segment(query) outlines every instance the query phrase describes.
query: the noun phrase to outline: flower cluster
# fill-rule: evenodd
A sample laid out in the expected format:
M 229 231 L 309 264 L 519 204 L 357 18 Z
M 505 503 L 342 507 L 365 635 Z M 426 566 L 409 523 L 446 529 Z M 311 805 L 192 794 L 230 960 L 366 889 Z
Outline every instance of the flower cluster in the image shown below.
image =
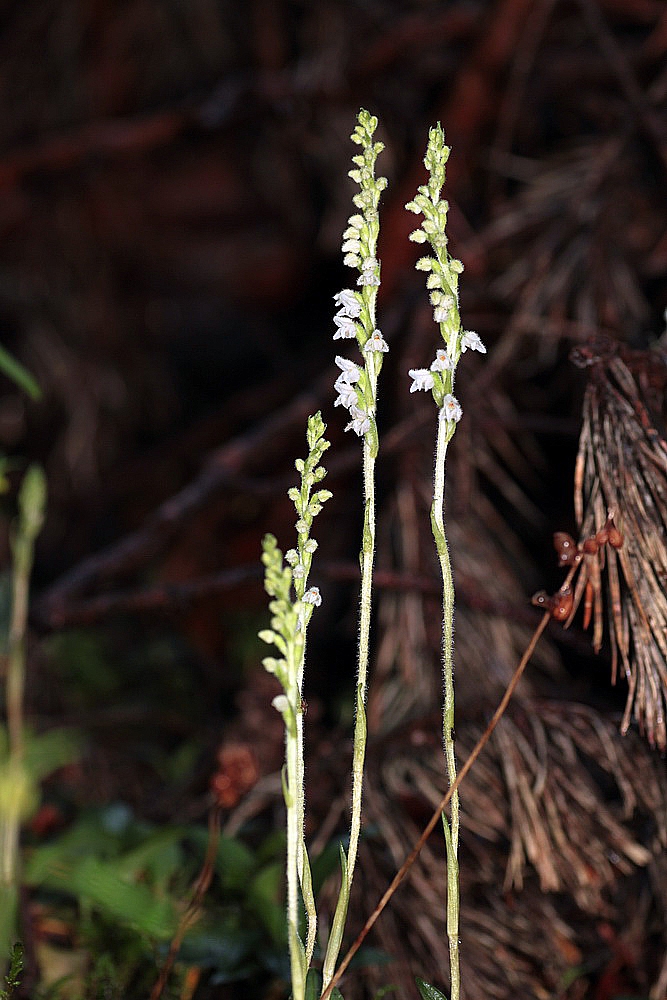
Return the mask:
M 353 157 L 354 168 L 348 174 L 361 188 L 352 199 L 358 211 L 348 219 L 348 225 L 343 234 L 342 251 L 344 255 L 344 264 L 358 271 L 357 290 L 345 288 L 333 296 L 336 307 L 334 340 L 355 339 L 364 357 L 364 365 L 357 365 L 339 356 L 335 361 L 342 370 L 334 385 L 338 395 L 335 403 L 348 409 L 351 419 L 346 428 L 365 438 L 368 434 L 373 451 L 378 447 L 375 419 L 377 378 L 382 364 L 382 356 L 389 348 L 375 322 L 377 291 L 380 281 L 380 266 L 376 253 L 379 224 L 378 208 L 380 196 L 387 183 L 384 177 L 375 177 L 375 162 L 384 145 L 373 140 L 378 120 L 365 111 L 360 111 L 358 123 L 351 137 L 362 151 Z
M 459 310 L 459 277 L 463 270 L 462 261 L 450 257 L 447 248 L 446 224 L 449 205 L 447 201 L 440 197 L 445 178 L 445 166 L 451 150 L 446 146 L 443 129 L 440 125 L 430 130 L 428 147 L 424 162 L 429 174 L 428 184 L 420 186 L 414 200 L 405 205 L 409 211 L 423 216 L 422 226 L 410 234 L 410 239 L 418 244 L 429 243 L 434 255 L 420 258 L 415 268 L 428 274 L 426 282 L 435 321 L 439 326 L 446 347 L 438 350 L 430 369 L 410 369 L 409 374 L 413 380 L 410 391 L 431 391 L 439 411 L 439 419 L 448 422 L 452 434 L 462 414 L 461 406 L 453 394 L 454 375 L 461 355 L 468 349 L 486 354 L 486 349 L 477 333 L 463 330 Z
M 330 443 L 323 438 L 326 427 L 319 413 L 309 418 L 307 434 L 309 453 L 306 459 L 298 459 L 294 465 L 301 476 L 301 486 L 289 489 L 288 495 L 294 504 L 298 518 L 295 525 L 297 533 L 297 547 L 288 550 L 283 558 L 274 536 L 268 535 L 264 538 L 262 560 L 265 567 L 265 589 L 272 598 L 270 609 L 272 614 L 271 629 L 262 631 L 259 636 L 266 642 L 275 645 L 282 655 L 279 660 L 268 656 L 263 662 L 266 670 L 278 676 L 293 711 L 298 710 L 298 699 L 293 698 L 299 682 L 291 674 L 298 665 L 305 642 L 305 631 L 315 607 L 319 607 L 322 601 L 318 587 L 307 588 L 308 577 L 314 553 L 318 546 L 315 539 L 309 538 L 314 517 L 322 510 L 323 504 L 333 495 L 327 490 L 312 491 L 312 487 L 325 477 L 326 471 L 319 463 Z M 291 596 L 293 586 L 295 599 Z M 279 706 L 288 704 L 280 701 Z

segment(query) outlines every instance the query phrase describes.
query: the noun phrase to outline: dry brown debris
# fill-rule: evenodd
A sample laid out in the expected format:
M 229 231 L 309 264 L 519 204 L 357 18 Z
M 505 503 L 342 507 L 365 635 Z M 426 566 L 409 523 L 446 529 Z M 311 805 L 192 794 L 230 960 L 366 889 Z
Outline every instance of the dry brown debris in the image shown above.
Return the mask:
M 662 406 L 667 366 L 664 354 L 627 355 L 625 359 L 608 343 L 600 350 L 578 351 L 579 361 L 590 365 L 590 378 L 584 399 L 583 420 L 576 471 L 575 502 L 577 521 L 583 538 L 602 529 L 611 511 L 624 539 L 618 551 L 607 545 L 585 559 L 590 563 L 590 578 L 595 581 L 595 647 L 601 647 L 602 617 L 599 577 L 606 581 L 609 633 L 612 652 L 612 681 L 616 681 L 619 665 L 628 683 L 628 696 L 621 729 L 626 733 L 633 715 L 649 742 L 663 750 L 667 747 L 667 592 L 667 446 L 663 434 Z M 581 598 L 582 586 L 575 593 L 575 601 Z

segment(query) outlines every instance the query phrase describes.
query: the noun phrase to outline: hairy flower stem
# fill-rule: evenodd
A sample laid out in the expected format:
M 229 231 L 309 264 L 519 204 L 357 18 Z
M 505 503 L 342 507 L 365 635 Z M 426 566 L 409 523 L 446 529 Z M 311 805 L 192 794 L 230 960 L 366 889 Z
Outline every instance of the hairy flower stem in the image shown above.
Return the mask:
M 365 705 L 369 656 L 373 568 L 375 552 L 375 458 L 371 444 L 364 439 L 363 455 L 364 521 L 362 543 L 360 555 L 361 575 L 357 682 L 356 691 L 356 711 L 353 750 L 353 776 L 350 840 L 347 858 L 348 885 L 351 886 L 357 854 L 361 820 L 363 779 L 367 730 Z M 373 398 L 376 398 L 377 380 L 374 364 L 372 358 L 368 368 Z
M 454 704 L 453 628 L 455 592 L 444 522 L 445 476 L 446 451 L 452 432 L 452 424 L 439 419 L 436 449 L 433 504 L 431 513 L 433 532 L 441 568 L 443 584 L 443 634 L 442 649 L 444 692 L 443 723 L 443 738 L 449 786 L 453 786 L 457 778 L 454 738 L 455 711 Z M 449 944 L 451 975 L 451 1000 L 459 1000 L 460 991 L 459 944 L 459 922 L 460 900 L 458 854 L 459 830 L 459 800 L 458 791 L 454 791 L 451 798 L 451 822 L 442 812 L 442 820 L 446 844 L 447 866 L 447 931 Z

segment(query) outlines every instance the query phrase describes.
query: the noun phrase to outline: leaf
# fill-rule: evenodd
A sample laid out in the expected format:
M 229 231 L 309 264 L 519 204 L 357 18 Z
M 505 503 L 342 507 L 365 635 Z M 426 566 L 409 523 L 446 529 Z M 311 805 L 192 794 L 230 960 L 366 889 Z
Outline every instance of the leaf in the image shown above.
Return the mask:
M 79 753 L 80 738 L 74 730 L 61 728 L 49 730 L 41 734 L 29 736 L 26 741 L 25 754 L 26 769 L 35 781 L 40 781 L 57 770 L 75 761 Z
M 308 973 L 306 979 L 305 1000 L 319 1000 L 322 989 L 322 977 L 318 970 L 311 968 Z
M 252 852 L 241 842 L 232 838 L 221 836 L 219 843 L 215 864 L 224 892 L 244 891 L 256 866 L 255 858 Z
M 341 844 L 339 846 L 339 853 L 341 868 L 341 883 L 339 894 L 330 932 L 323 968 L 325 973 L 325 977 L 332 978 L 338 956 L 340 952 L 347 914 L 349 897 L 347 858 Z
M 22 943 L 15 943 L 11 949 L 9 970 L 6 975 L 4 989 L 0 989 L 0 1000 L 8 1000 L 13 994 L 16 988 L 20 985 L 21 975 L 24 967 L 23 948 Z
M 339 863 L 339 856 L 341 845 L 345 851 L 349 845 L 349 834 L 342 838 L 337 838 L 329 841 L 317 858 L 311 864 L 313 890 L 316 896 L 318 895 L 328 877 L 333 874 L 338 867 Z
M 122 924 L 159 939 L 167 939 L 173 935 L 177 922 L 175 910 L 170 900 L 157 897 L 148 886 L 123 881 L 119 876 L 118 865 L 113 862 L 106 862 L 90 856 L 65 862 L 57 852 L 52 852 L 50 859 L 47 852 L 43 850 L 39 852 L 41 864 L 35 864 L 35 854 L 26 870 L 26 881 L 74 896 Z
M 280 900 L 284 868 L 284 862 L 274 862 L 264 867 L 255 877 L 248 887 L 246 899 L 248 906 L 261 921 L 269 932 L 274 942 L 279 945 L 285 945 L 287 938 L 287 926 L 285 912 L 283 904 Z
M 435 987 L 430 985 L 418 977 L 415 977 L 416 984 L 421 996 L 422 1000 L 448 1000 L 447 996 Z
M 15 358 L 6 349 L 0 345 L 0 371 L 12 380 L 18 386 L 22 389 L 34 400 L 39 400 L 41 397 L 41 391 L 37 382 L 30 372 Z

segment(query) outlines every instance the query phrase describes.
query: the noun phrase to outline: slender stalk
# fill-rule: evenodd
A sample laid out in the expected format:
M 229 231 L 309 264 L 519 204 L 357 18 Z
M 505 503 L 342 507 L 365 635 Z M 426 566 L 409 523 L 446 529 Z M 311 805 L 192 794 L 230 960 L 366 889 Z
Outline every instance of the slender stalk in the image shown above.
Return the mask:
M 447 447 L 452 431 L 451 424 L 444 420 L 439 420 L 436 448 L 433 504 L 432 511 L 433 532 L 440 562 L 443 585 L 443 632 L 442 649 L 444 692 L 443 719 L 443 740 L 449 785 L 454 789 L 457 776 L 454 737 L 455 714 L 454 695 L 453 632 L 455 593 L 444 520 L 445 484 L 445 467 Z M 446 845 L 447 867 L 447 930 L 450 958 L 451 1000 L 460 1000 L 459 921 L 460 899 L 458 856 L 459 830 L 459 794 L 454 790 L 450 802 L 451 821 L 443 811 L 442 819 Z
M 372 586 L 376 536 L 375 513 L 375 459 L 371 445 L 365 438 L 363 448 L 364 523 L 361 553 L 361 578 L 355 723 L 353 745 L 352 790 L 350 841 L 347 856 L 347 873 L 348 887 L 351 887 L 356 860 L 361 822 L 363 781 L 367 729 L 365 708 L 369 655 L 372 599 Z M 368 368 L 372 394 L 375 400 L 377 392 L 377 375 L 371 358 Z
M 300 887 L 306 915 L 307 926 L 306 947 L 306 969 L 310 966 L 314 952 L 317 930 L 317 914 L 310 869 L 310 865 L 305 838 L 305 782 L 304 737 L 303 685 L 305 662 L 306 640 L 305 634 L 297 677 L 296 702 L 295 706 L 296 720 L 296 742 L 297 756 L 296 765 L 297 775 L 295 787 L 295 809 L 297 821 L 297 839 L 300 846 L 297 856 L 297 868 Z
M 24 739 L 25 640 L 28 612 L 29 582 L 33 561 L 35 540 L 42 526 L 46 499 L 46 487 L 43 472 L 38 466 L 31 466 L 24 477 L 18 496 L 19 515 L 12 544 L 13 563 L 12 570 L 12 607 L 9 632 L 6 685 L 5 690 L 8 745 L 6 762 L 3 762 L 3 808 L 0 814 L 0 935 L 1 961 L 8 948 L 10 935 L 15 933 L 15 928 L 19 875 L 19 846 L 20 828 L 30 793 L 30 782 L 24 766 Z
M 298 933 L 299 919 L 299 886 L 301 881 L 302 847 L 303 842 L 300 836 L 302 826 L 303 794 L 299 794 L 300 762 L 302 755 L 297 732 L 296 717 L 294 710 L 298 693 L 294 687 L 288 696 L 291 719 L 285 712 L 286 760 L 285 794 L 287 819 L 287 857 L 286 866 L 287 888 L 287 911 L 292 991 L 294 1000 L 299 1000 L 305 994 L 305 980 L 303 947 Z M 293 677 L 290 656 L 288 662 L 288 670 Z

